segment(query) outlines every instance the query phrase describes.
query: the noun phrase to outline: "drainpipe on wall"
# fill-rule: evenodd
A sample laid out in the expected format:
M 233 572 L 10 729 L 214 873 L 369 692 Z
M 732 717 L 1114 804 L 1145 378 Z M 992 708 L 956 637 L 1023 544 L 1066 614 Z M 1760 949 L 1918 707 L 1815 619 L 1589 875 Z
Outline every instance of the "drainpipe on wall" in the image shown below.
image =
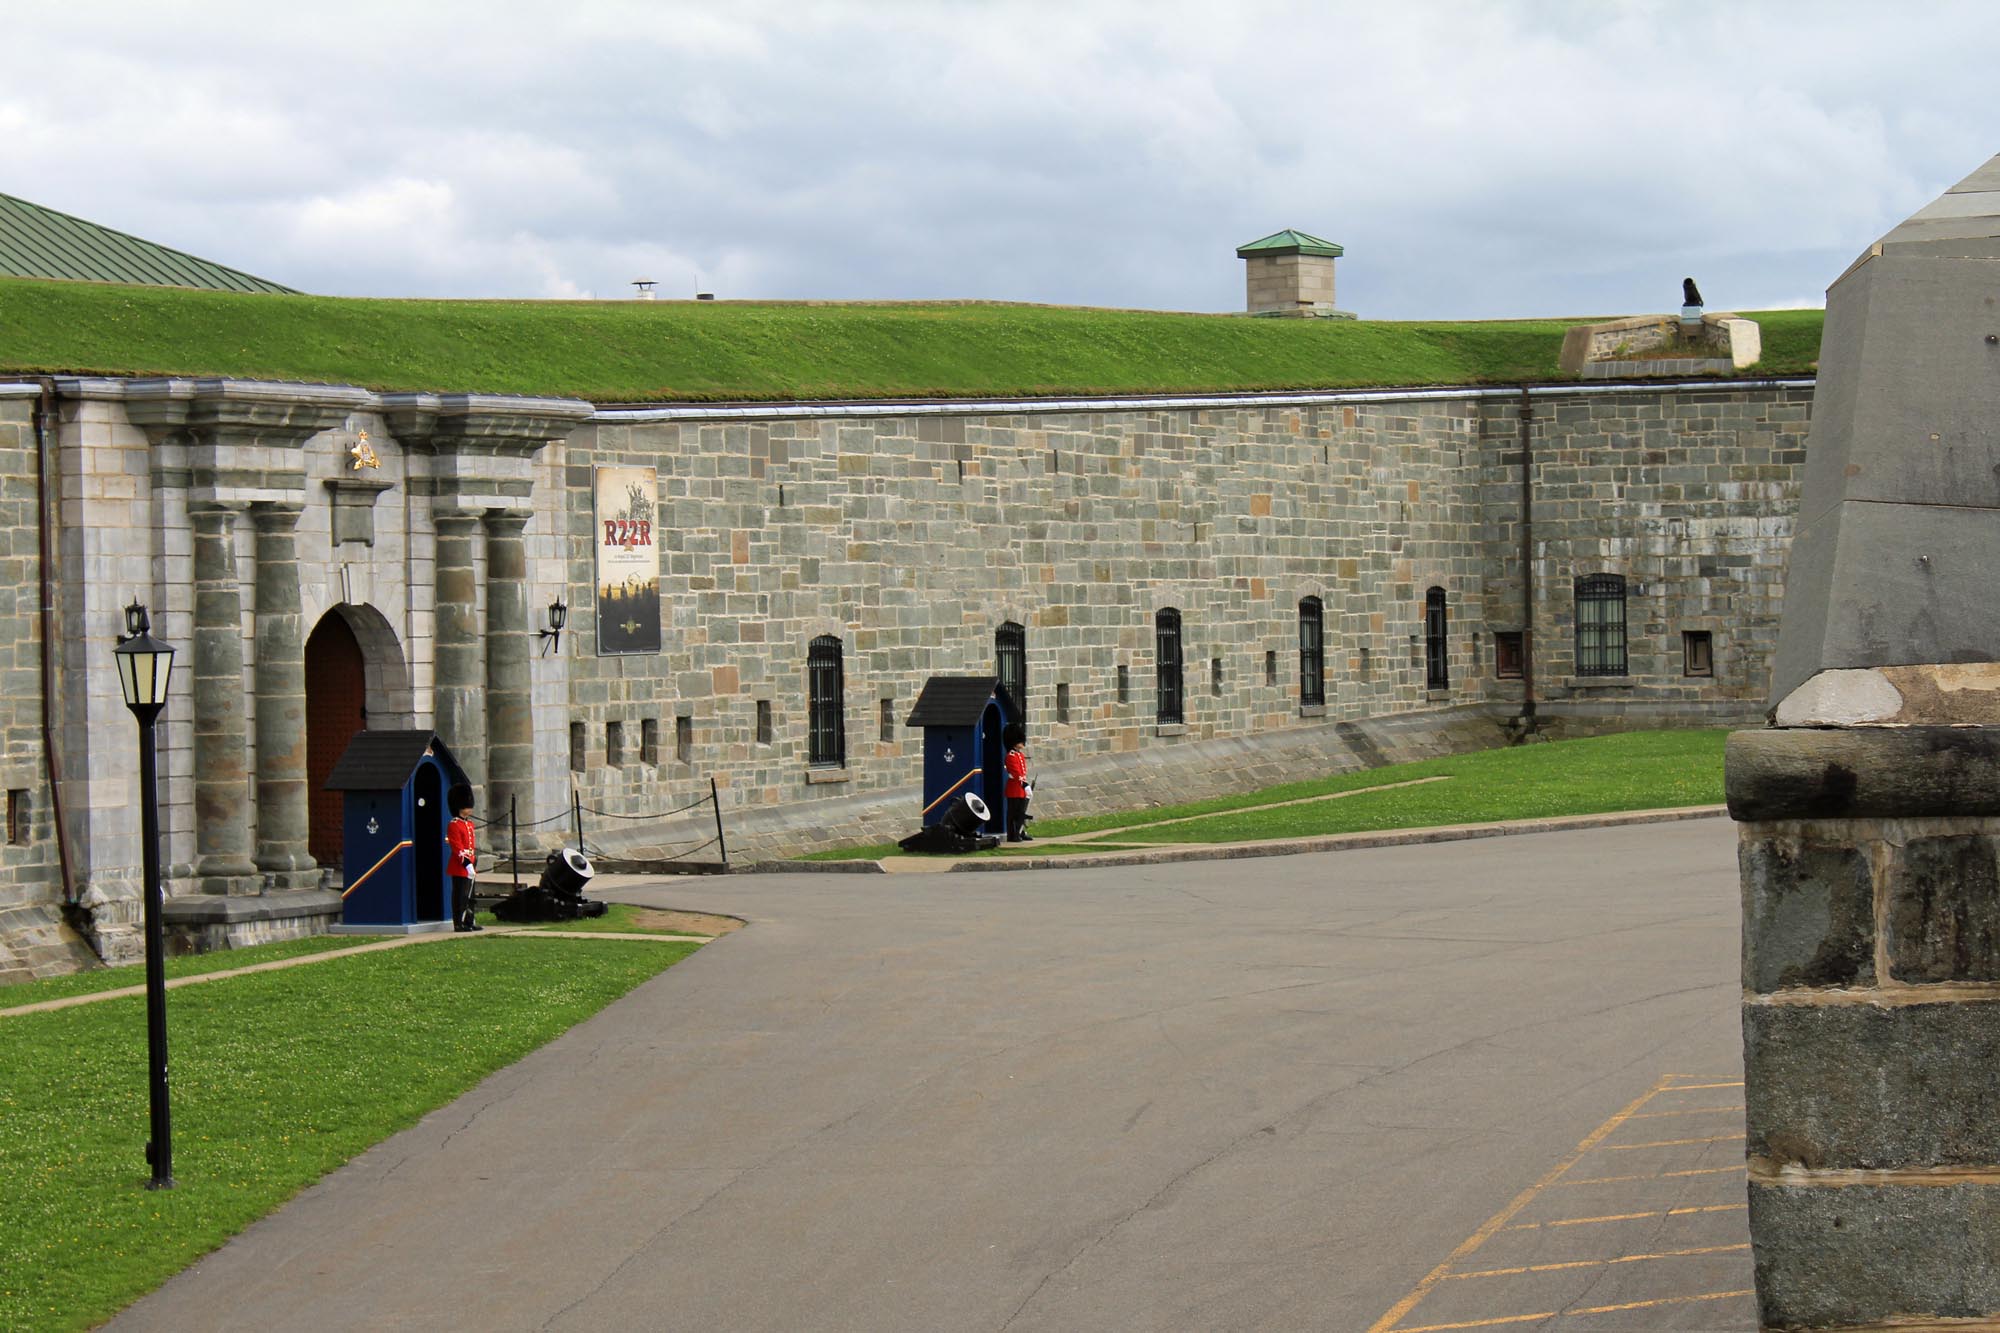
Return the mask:
M 41 688 L 41 731 L 64 904 L 75 908 L 77 899 L 63 796 L 62 769 L 54 731 L 53 715 L 56 693 L 56 677 L 53 652 L 55 611 L 51 570 L 53 544 L 49 509 L 48 464 L 49 449 L 59 438 L 59 424 L 56 418 L 56 388 L 52 378 L 36 377 L 39 391 L 34 419 L 39 553 L 39 608 Z
M 1520 389 L 1519 422 L 1520 470 L 1520 554 L 1523 611 L 1522 654 L 1523 703 L 1520 718 L 1523 736 L 1533 734 L 1536 729 L 1535 660 L 1534 638 L 1535 610 L 1533 574 L 1532 433 L 1534 410 L 1528 386 L 1522 385 Z

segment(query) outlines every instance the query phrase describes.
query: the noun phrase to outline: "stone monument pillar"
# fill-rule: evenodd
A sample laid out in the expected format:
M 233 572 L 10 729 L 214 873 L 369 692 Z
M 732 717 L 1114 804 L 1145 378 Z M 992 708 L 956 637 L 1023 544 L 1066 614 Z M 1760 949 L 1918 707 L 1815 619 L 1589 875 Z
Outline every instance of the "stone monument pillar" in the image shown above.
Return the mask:
M 521 819 L 534 820 L 531 644 L 524 531 L 530 516 L 526 510 L 489 510 L 486 516 L 487 542 L 486 732 L 489 782 L 482 802 L 490 819 L 499 820 L 507 817 L 510 800 L 518 799 Z
M 1731 736 L 1726 767 L 1730 810 L 1741 823 L 1745 1059 L 1750 1215 L 1760 1316 L 1767 1329 L 1911 1325 L 2000 1317 L 2000 594 L 2000 156 L 1870 247 L 1830 289 L 1801 511 L 1791 554 L 1773 686 L 1775 728 Z

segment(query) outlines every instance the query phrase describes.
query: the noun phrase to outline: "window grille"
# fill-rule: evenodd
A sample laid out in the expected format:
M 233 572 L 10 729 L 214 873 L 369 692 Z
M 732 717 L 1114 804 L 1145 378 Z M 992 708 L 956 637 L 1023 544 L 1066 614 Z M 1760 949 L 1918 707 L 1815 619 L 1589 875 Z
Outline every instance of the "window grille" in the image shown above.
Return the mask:
M 1303 705 L 1323 705 L 1325 700 L 1324 679 L 1324 630 L 1322 601 L 1316 597 L 1308 597 L 1299 602 L 1298 619 L 1300 674 L 1300 700 Z
M 1594 574 L 1577 579 L 1575 592 L 1576 608 L 1576 667 L 1579 677 L 1627 675 L 1626 582 L 1621 574 Z
M 771 744 L 774 740 L 774 731 L 772 701 L 760 699 L 756 701 L 755 737 L 758 744 Z
M 1180 613 L 1175 608 L 1165 608 L 1156 613 L 1157 721 L 1164 724 L 1184 722 L 1183 666 Z
M 1427 591 L 1425 616 L 1426 636 L 1426 682 L 1428 690 L 1445 690 L 1449 688 L 1446 593 L 1443 588 L 1434 586 Z
M 1018 720 L 1025 726 L 1027 697 L 1025 631 L 1020 624 L 1011 621 L 1002 624 L 995 632 L 996 675 L 1015 705 Z
M 819 636 L 809 644 L 808 665 L 809 734 L 808 758 L 811 765 L 836 767 L 845 765 L 844 686 L 841 640 L 832 636 Z

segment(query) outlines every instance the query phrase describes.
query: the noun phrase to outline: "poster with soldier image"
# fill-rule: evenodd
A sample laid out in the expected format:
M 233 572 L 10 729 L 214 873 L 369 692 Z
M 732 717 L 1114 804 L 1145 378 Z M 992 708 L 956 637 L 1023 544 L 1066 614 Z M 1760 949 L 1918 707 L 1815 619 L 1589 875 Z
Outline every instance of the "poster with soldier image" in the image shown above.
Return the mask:
M 657 470 L 650 467 L 599 467 L 594 476 L 596 529 L 597 645 L 598 655 L 624 655 L 660 652 L 662 642 L 659 588 L 660 565 L 656 537 Z

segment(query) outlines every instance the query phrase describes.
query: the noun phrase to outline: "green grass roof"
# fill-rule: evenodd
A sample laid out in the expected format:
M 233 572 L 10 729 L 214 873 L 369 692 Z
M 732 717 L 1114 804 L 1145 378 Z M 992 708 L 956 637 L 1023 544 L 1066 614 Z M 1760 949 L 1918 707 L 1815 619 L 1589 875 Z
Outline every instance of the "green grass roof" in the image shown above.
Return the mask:
M 719 302 L 412 301 L 266 295 L 0 279 L 0 373 L 202 375 L 352 384 L 377 389 L 571 396 L 601 403 L 1224 392 L 1555 381 L 1563 331 L 1577 320 L 1450 322 L 1286 319 L 978 303 L 840 304 Z M 1818 354 L 1821 311 L 1763 313 L 1763 375 L 1809 372 Z

